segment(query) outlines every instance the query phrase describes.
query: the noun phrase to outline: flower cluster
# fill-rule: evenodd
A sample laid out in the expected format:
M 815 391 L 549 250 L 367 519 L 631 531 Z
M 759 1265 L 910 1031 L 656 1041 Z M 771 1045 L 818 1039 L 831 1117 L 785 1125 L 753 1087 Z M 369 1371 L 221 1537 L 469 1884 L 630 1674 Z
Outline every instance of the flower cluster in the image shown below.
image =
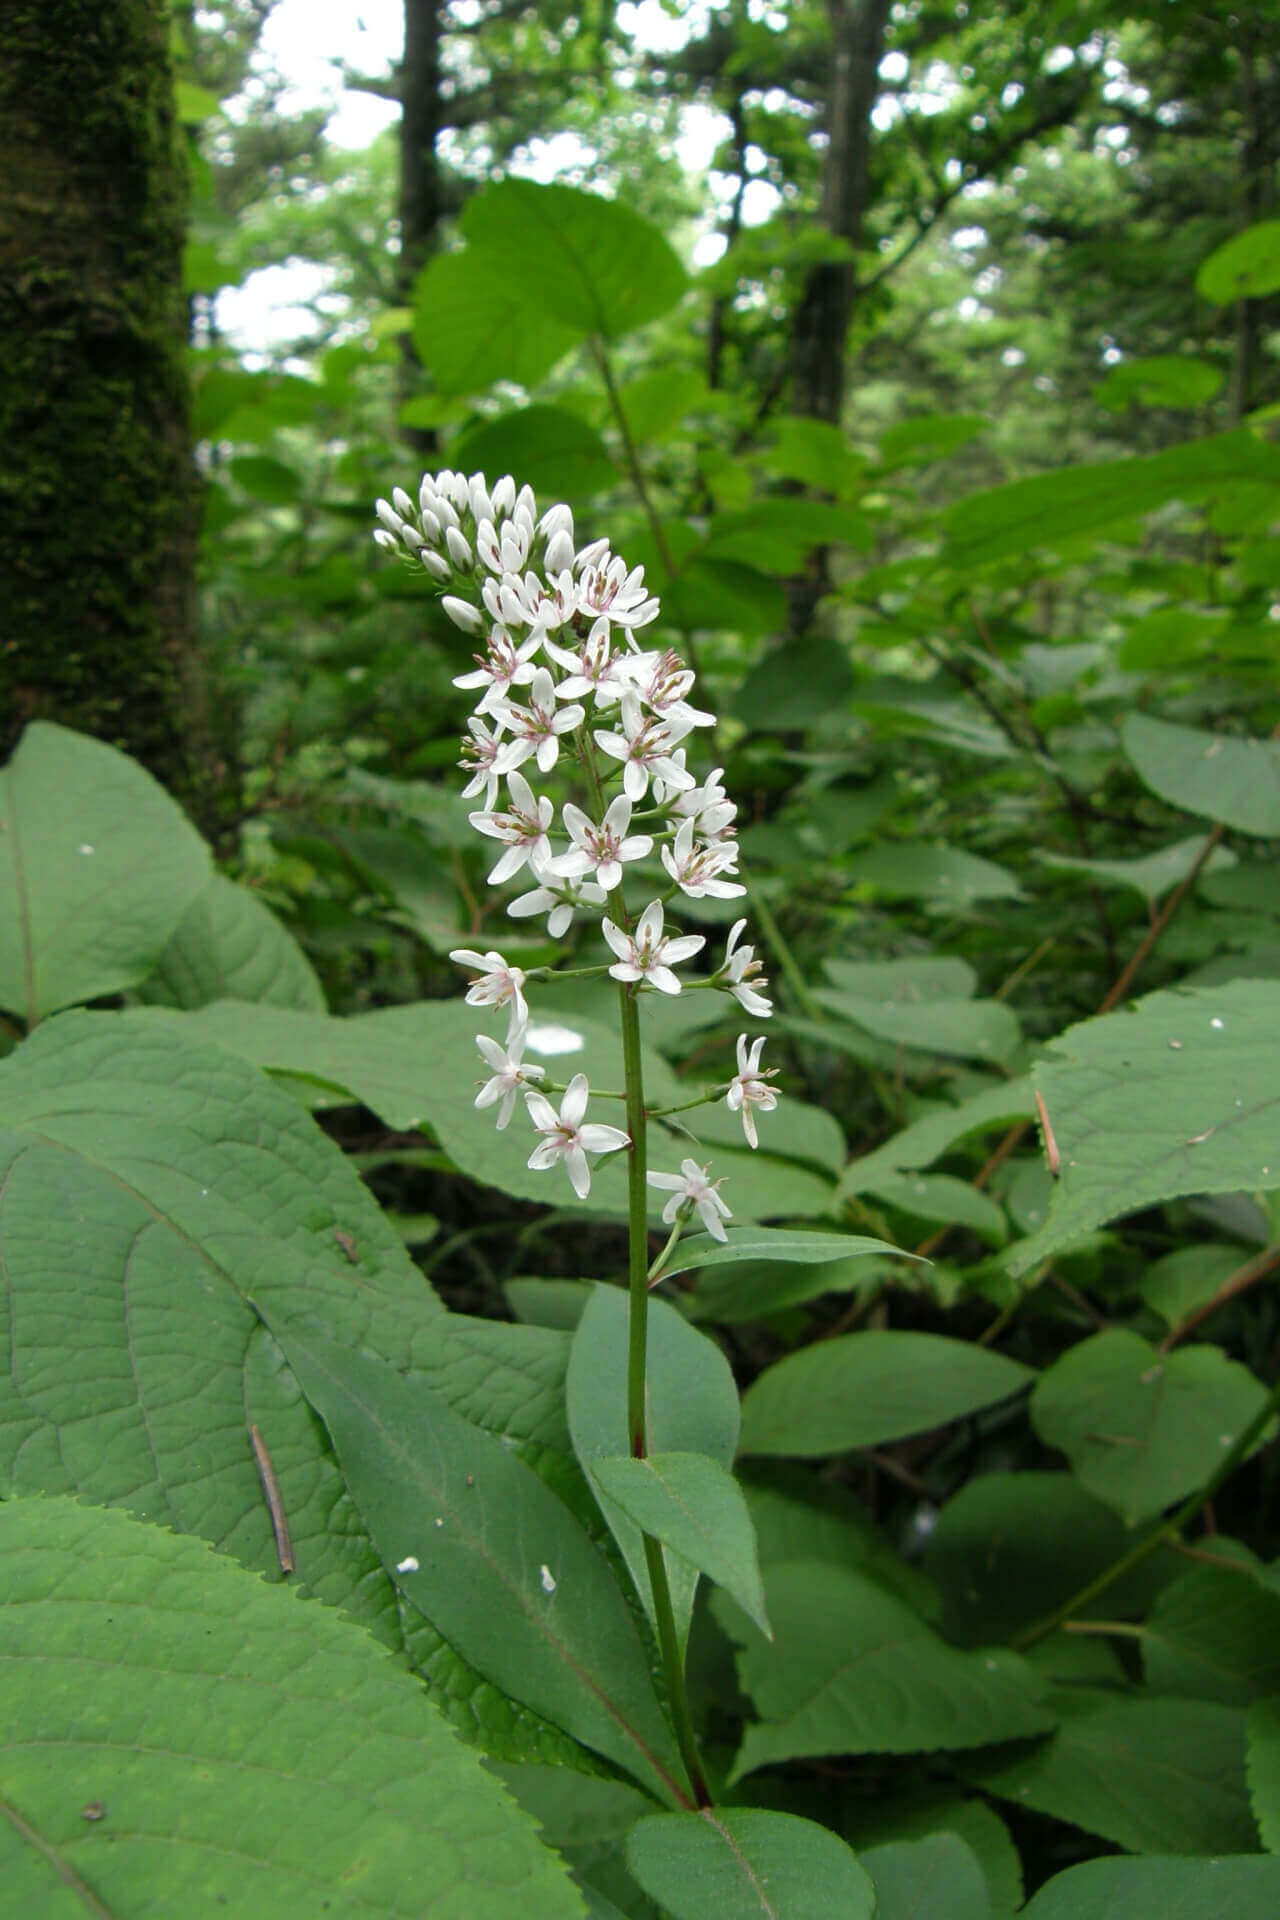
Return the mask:
M 549 935 L 559 940 L 583 911 L 598 917 L 612 976 L 634 990 L 675 995 L 691 983 L 676 971 L 706 946 L 705 936 L 666 932 L 665 909 L 674 898 L 741 897 L 733 805 L 724 792 L 719 767 L 701 782 L 686 762 L 692 735 L 715 720 L 691 702 L 695 674 L 668 648 L 643 648 L 635 635 L 658 620 L 659 601 L 646 591 L 643 567 L 630 567 L 601 539 L 578 547 L 570 508 L 558 504 L 540 515 L 530 488 L 446 471 L 423 477 L 416 501 L 401 489 L 377 503 L 376 541 L 445 588 L 441 604 L 450 620 L 478 643 L 471 668 L 453 682 L 477 697 L 461 748 L 466 797 L 481 801 L 470 822 L 498 850 L 488 884 L 524 883 L 505 910 L 516 919 L 545 916 Z M 528 1165 L 542 1169 L 562 1160 L 577 1195 L 589 1192 L 588 1153 L 608 1153 L 631 1145 L 622 1129 L 585 1122 L 589 1088 L 581 1073 L 568 1082 L 559 1111 L 532 1082 L 546 1076 L 523 1061 L 528 1022 L 524 974 L 498 954 L 459 949 L 451 957 L 477 974 L 466 997 L 474 1005 L 510 1008 L 505 1047 L 484 1036 L 476 1042 L 492 1076 L 479 1091 L 476 1106 L 499 1105 L 497 1124 L 507 1125 L 520 1095 L 539 1138 Z M 753 948 L 739 943 L 746 920 L 733 925 L 721 964 L 695 984 L 721 989 L 757 1018 L 773 1011 Z M 722 1239 L 728 1211 L 704 1169 L 687 1159 L 681 1175 L 651 1174 L 652 1184 L 673 1190 L 663 1218 L 696 1211 L 709 1232 Z M 755 1113 L 777 1105 L 759 1058 L 764 1040 L 738 1040 L 739 1072 L 722 1092 L 756 1147 Z M 628 911 L 624 883 L 630 866 L 658 889 L 639 913 Z M 559 803 L 530 784 L 535 776 L 565 778 L 578 783 Z

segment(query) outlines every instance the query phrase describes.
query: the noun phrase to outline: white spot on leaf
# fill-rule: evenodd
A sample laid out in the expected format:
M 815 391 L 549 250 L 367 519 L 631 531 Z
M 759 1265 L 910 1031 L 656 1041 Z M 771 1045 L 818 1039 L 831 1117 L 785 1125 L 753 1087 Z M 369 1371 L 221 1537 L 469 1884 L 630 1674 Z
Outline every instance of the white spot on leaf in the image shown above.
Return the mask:
M 401 1574 L 419 1571 L 420 1564 L 418 1558 L 412 1555 L 408 1555 L 396 1565 L 396 1572 Z
M 555 1592 L 557 1587 L 557 1582 L 547 1565 L 543 1563 L 540 1567 L 539 1572 L 540 1583 L 544 1592 L 549 1595 Z

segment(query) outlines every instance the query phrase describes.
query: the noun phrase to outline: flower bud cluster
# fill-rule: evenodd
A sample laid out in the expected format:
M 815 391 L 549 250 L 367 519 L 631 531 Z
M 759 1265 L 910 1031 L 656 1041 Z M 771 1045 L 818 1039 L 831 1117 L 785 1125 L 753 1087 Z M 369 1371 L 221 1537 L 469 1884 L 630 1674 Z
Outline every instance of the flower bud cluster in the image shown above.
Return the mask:
M 740 897 L 734 804 L 725 796 L 719 767 L 701 782 L 686 763 L 691 736 L 715 718 L 691 703 L 695 675 L 675 652 L 643 648 L 635 637 L 660 615 L 640 566 L 630 568 L 602 539 L 578 546 L 571 509 L 557 504 L 540 515 L 532 491 L 505 476 L 489 486 L 484 476 L 445 471 L 423 477 L 416 502 L 401 488 L 377 504 L 376 542 L 443 588 L 442 611 L 481 646 L 453 684 L 477 696 L 462 745 L 463 796 L 482 801 L 470 823 L 501 850 L 487 877 L 490 885 L 532 880 L 506 907 L 514 919 L 545 916 L 550 937 L 560 939 L 583 910 L 599 918 L 613 977 L 638 989 L 676 995 L 684 984 L 675 969 L 705 948 L 705 936 L 667 932 L 664 908 L 681 894 L 693 899 Z M 547 1168 L 561 1159 L 579 1197 L 590 1191 L 587 1154 L 613 1151 L 631 1144 L 619 1128 L 585 1123 L 588 1084 L 581 1074 L 569 1082 L 559 1111 L 530 1083 L 544 1073 L 522 1062 L 528 1023 L 523 973 L 498 954 L 459 950 L 450 957 L 478 974 L 466 997 L 472 1004 L 510 1007 L 506 1047 L 484 1037 L 476 1043 L 493 1073 L 475 1104 L 499 1105 L 498 1126 L 506 1126 L 520 1093 L 539 1139 L 528 1165 Z M 734 923 L 721 965 L 700 984 L 718 987 L 758 1018 L 773 1011 L 753 948 L 739 944 L 746 920 Z M 725 1093 L 752 1147 L 757 1144 L 753 1110 L 768 1111 L 777 1099 L 758 1063 L 763 1040 L 738 1042 L 739 1070 Z M 718 1238 L 728 1211 L 702 1169 L 687 1161 L 682 1175 L 651 1176 L 655 1184 L 676 1189 L 668 1208 L 693 1209 Z M 659 891 L 633 919 L 623 899 L 626 868 L 648 861 Z M 536 791 L 530 780 L 565 775 L 577 778 L 573 798 Z

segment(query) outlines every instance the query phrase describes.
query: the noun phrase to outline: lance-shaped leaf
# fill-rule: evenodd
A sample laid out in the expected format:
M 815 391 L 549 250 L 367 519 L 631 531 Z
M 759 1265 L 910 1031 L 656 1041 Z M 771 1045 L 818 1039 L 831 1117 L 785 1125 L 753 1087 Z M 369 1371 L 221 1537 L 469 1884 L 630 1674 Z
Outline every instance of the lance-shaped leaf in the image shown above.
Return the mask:
M 1064 1245 L 1108 1221 L 1182 1194 L 1252 1191 L 1280 1186 L 1280 1150 L 1276 1146 L 1280 1096 L 1273 1064 L 1280 1053 L 1280 981 L 1238 980 L 1219 987 L 1148 995 L 1132 1009 L 1077 1024 L 1053 1041 L 1033 1076 L 1054 1129 L 1061 1169 L 1046 1225 L 1008 1257 L 1012 1271 L 1022 1274 Z
M 909 1259 L 914 1257 L 887 1242 L 864 1236 L 799 1232 L 785 1229 L 730 1228 L 723 1243 L 698 1238 L 679 1244 L 662 1271 L 668 1275 L 748 1261 L 765 1260 L 772 1262 L 822 1265 L 874 1254 L 893 1255 Z
M 578 1740 L 609 1757 L 663 1798 L 678 1799 L 679 1761 L 651 1685 L 648 1657 L 607 1563 L 556 1496 L 501 1442 L 457 1417 L 441 1399 L 373 1357 L 334 1344 L 311 1325 L 271 1315 L 272 1324 L 306 1396 L 330 1432 L 351 1494 L 387 1569 L 410 1600 L 474 1668 Z
M 653 1451 L 702 1454 L 726 1471 L 731 1466 L 738 1440 L 739 1408 L 734 1378 L 720 1349 L 664 1301 L 654 1298 L 648 1302 L 646 1396 L 648 1443 Z M 590 1480 L 600 1459 L 631 1457 L 627 1416 L 628 1296 L 619 1289 L 602 1285 L 595 1290 L 574 1334 L 566 1385 L 568 1418 L 575 1454 Z M 636 1587 L 652 1618 L 652 1598 L 640 1529 L 599 1484 L 596 1489 L 602 1512 L 624 1556 Z M 692 1566 L 667 1554 L 666 1563 L 677 1630 L 682 1646 L 687 1635 L 698 1575 Z
M 156 1913 L 270 1914 L 284 1920 L 458 1914 L 479 1920 L 574 1920 L 583 1907 L 560 1862 L 537 1839 L 534 1824 L 450 1731 L 414 1681 L 352 1621 L 262 1582 L 199 1543 L 116 1512 L 33 1498 L 0 1506 L 5 1589 L 0 1625 L 0 1792 L 7 1807 L 4 1903 L 14 1915 L 110 1915 L 116 1920 Z
M 1092 1860 L 1066 1870 L 1046 1883 L 1026 1907 L 1021 1920 L 1136 1920 L 1139 1915 L 1159 1915 L 1162 1920 L 1207 1920 L 1207 1916 L 1230 1916 L 1230 1920 L 1271 1920 L 1280 1907 L 1280 1860 L 1241 1856 L 1229 1858 L 1187 1859 L 1152 1858 Z
M 0 1005 L 32 1025 L 52 1012 L 133 986 L 151 974 L 172 931 L 210 876 L 209 851 L 177 806 L 136 762 L 109 746 L 51 723 L 29 725 L 0 779 Z
M 614 1456 L 597 1459 L 592 1466 L 595 1482 L 634 1523 L 728 1592 L 762 1631 L 769 1634 L 753 1526 L 744 1495 L 730 1473 L 705 1454 L 663 1452 L 641 1459 Z
M 1171 804 L 1244 832 L 1270 838 L 1280 835 L 1280 744 L 1194 729 L 1132 713 L 1121 728 L 1124 748 L 1146 786 Z
M 759 1916 L 759 1920 L 871 1920 L 876 1911 L 874 1886 L 849 1847 L 827 1828 L 789 1814 L 750 1808 L 710 1808 L 699 1814 L 655 1815 L 638 1822 L 626 1839 L 626 1861 L 639 1884 L 676 1920 L 730 1920 L 730 1916 Z

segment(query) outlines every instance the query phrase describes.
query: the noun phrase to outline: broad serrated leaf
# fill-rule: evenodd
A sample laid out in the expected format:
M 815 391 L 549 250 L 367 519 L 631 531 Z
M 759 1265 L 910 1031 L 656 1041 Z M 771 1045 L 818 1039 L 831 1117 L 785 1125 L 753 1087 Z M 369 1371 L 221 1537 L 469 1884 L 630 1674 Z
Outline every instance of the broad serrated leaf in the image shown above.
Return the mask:
M 1008 1257 L 1012 1272 L 1024 1274 L 1054 1251 L 1108 1221 L 1178 1195 L 1264 1190 L 1280 1185 L 1276 1130 L 1280 1097 L 1272 1065 L 1280 1052 L 1280 982 L 1240 980 L 1184 993 L 1162 992 L 1147 996 L 1132 1010 L 1080 1023 L 1055 1039 L 1033 1076 L 1055 1131 L 1061 1169 L 1046 1226 Z
M 1280 1700 L 1274 1699 L 1256 1702 L 1247 1714 L 1247 1776 L 1252 1807 L 1264 1847 L 1273 1854 L 1280 1853 Z
M 637 1881 L 676 1920 L 747 1920 L 872 1920 L 876 1912 L 875 1889 L 850 1848 L 827 1828 L 790 1814 L 750 1808 L 710 1808 L 699 1814 L 655 1815 L 639 1822 L 627 1837 L 626 1860 Z
M 31 1026 L 52 1012 L 134 986 L 151 974 L 174 928 L 210 877 L 209 851 L 179 809 L 142 767 L 110 746 L 51 723 L 30 724 L 0 777 L 0 1004 Z
M 663 1270 L 670 1275 L 751 1260 L 793 1264 L 823 1265 L 877 1254 L 913 1258 L 892 1244 L 864 1236 L 810 1233 L 781 1229 L 729 1228 L 724 1243 L 698 1239 L 680 1243 Z
M 1022 1920 L 1139 1920 L 1139 1916 L 1157 1916 L 1165 1920 L 1265 1920 L 1271 1920 L 1280 1905 L 1280 1861 L 1241 1856 L 1188 1860 L 1152 1858 L 1137 1860 L 1113 1859 L 1093 1860 L 1071 1868 L 1048 1881 L 1025 1908 Z
M 640 1529 L 595 1480 L 595 1464 L 602 1459 L 631 1457 L 631 1442 L 626 1416 L 629 1299 L 620 1288 L 597 1286 L 573 1336 L 566 1385 L 568 1422 L 575 1454 L 595 1488 L 602 1512 L 621 1551 L 638 1592 L 652 1619 L 653 1604 Z M 646 1353 L 646 1410 L 649 1448 L 654 1451 L 703 1454 L 726 1471 L 732 1466 L 739 1432 L 739 1402 L 732 1374 L 720 1349 L 663 1300 L 655 1298 L 648 1301 Z M 698 1575 L 695 1569 L 665 1555 L 677 1634 L 683 1646 L 687 1637 Z
M 951 1920 L 992 1920 L 986 1881 L 976 1858 L 964 1841 L 952 1832 L 942 1832 L 918 1839 L 885 1843 L 866 1850 L 859 1857 L 875 1888 L 875 1920 Z
M 689 284 L 683 267 L 661 230 L 623 203 L 567 186 L 509 177 L 475 193 L 466 203 L 459 225 L 471 248 L 502 266 L 529 313 L 544 314 L 580 335 L 598 334 L 612 341 L 667 312 L 681 297 Z M 537 257 L 537 273 L 512 273 L 511 262 Z
M 1120 732 L 1124 749 L 1145 785 L 1172 805 L 1246 833 L 1269 838 L 1280 836 L 1280 743 L 1194 729 L 1135 713 L 1127 717 Z
M 593 1462 L 591 1477 L 631 1521 L 730 1594 L 763 1632 L 768 1633 L 754 1531 L 746 1501 L 732 1474 L 710 1457 L 700 1453 L 652 1452 L 642 1459 L 619 1456 L 600 1457 Z
M 680 1761 L 653 1692 L 646 1653 L 608 1565 L 564 1506 L 499 1440 L 461 1419 L 439 1398 L 376 1358 L 334 1344 L 308 1323 L 272 1314 L 270 1322 L 308 1399 L 327 1426 L 356 1505 L 387 1569 L 403 1592 L 461 1656 L 512 1696 L 637 1777 L 662 1797 L 679 1800 Z
M 5 1904 L 30 1916 L 262 1913 L 305 1920 L 322 1910 L 334 1916 L 459 1914 L 508 1920 L 512 1912 L 560 1920 L 582 1913 L 580 1897 L 525 1815 L 443 1723 L 415 1683 L 353 1622 L 260 1581 L 198 1543 L 124 1515 L 57 1500 L 19 1500 L 0 1507 L 6 1594 L 0 1612 L 0 1773 L 9 1814 L 3 1847 Z
M 1280 288 L 1280 220 L 1271 219 L 1255 222 L 1223 243 L 1202 262 L 1196 277 L 1196 291 L 1219 305 L 1270 294 Z
M 289 932 L 254 894 L 221 875 L 214 875 L 191 903 L 170 936 L 152 972 L 138 987 L 143 1001 L 190 1010 L 225 998 L 311 1012 L 325 1011 L 324 993 L 307 957 Z
M 559 499 L 577 500 L 610 487 L 619 478 L 598 431 L 573 411 L 548 404 L 538 404 L 500 415 L 470 430 L 450 447 L 450 460 L 467 473 L 477 469 L 494 475 L 511 471 L 537 491 Z
M 1136 1334 L 1115 1327 L 1088 1338 L 1062 1356 L 1042 1375 L 1029 1403 L 1032 1422 L 1042 1441 L 1066 1454 L 1080 1483 L 1132 1526 L 1155 1515 L 1208 1479 L 1215 1465 L 1266 1403 L 1266 1391 L 1248 1370 L 1212 1346 L 1191 1347 L 1163 1356 Z
M 766 1605 L 775 1636 L 769 1642 L 723 1594 L 713 1595 L 711 1608 L 739 1647 L 739 1678 L 761 1719 L 747 1728 L 733 1777 L 778 1761 L 831 1754 L 906 1753 L 964 1749 L 1049 1730 L 1055 1718 L 1043 1705 L 1043 1686 L 1033 1669 L 1017 1655 L 1000 1650 L 965 1652 L 949 1647 L 908 1606 L 857 1571 L 816 1561 L 795 1561 L 765 1568 Z
M 1141 1648 L 1146 1679 L 1153 1691 L 1244 1706 L 1266 1696 L 1280 1694 L 1280 1593 L 1261 1585 L 1244 1566 L 1235 1569 L 1196 1567 L 1168 1586 L 1158 1597 L 1142 1629 Z
M 1050 1697 L 1062 1720 L 1058 1731 L 1034 1748 L 965 1763 L 965 1775 L 988 1792 L 1077 1826 L 1131 1852 L 1225 1853 L 1250 1851 L 1256 1843 L 1244 1782 L 1244 1713 L 1211 1703 L 1131 1696 L 1081 1688 Z
M 527 388 L 536 385 L 582 337 L 582 328 L 563 321 L 528 298 L 528 277 L 511 271 L 510 262 L 474 247 L 433 256 L 415 283 L 412 335 L 418 358 L 443 394 L 481 393 L 500 380 Z
M 1032 1370 L 1005 1357 L 959 1340 L 923 1333 L 875 1330 L 840 1336 L 795 1352 L 760 1374 L 743 1399 L 742 1451 L 809 1457 L 878 1445 L 934 1429 L 1005 1399 L 1035 1379 Z

